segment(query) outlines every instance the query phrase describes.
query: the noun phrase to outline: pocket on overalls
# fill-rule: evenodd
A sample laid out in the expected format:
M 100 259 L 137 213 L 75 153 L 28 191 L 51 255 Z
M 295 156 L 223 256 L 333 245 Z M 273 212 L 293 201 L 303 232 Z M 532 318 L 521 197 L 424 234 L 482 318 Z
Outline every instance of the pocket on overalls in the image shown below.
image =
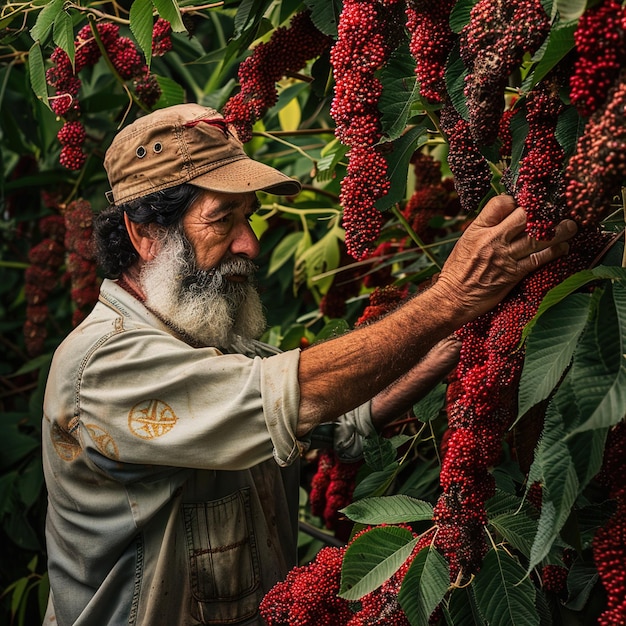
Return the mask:
M 203 624 L 236 623 L 250 618 L 256 613 L 263 596 L 260 581 L 259 557 L 254 532 L 253 519 L 248 488 L 216 501 L 183 504 L 192 598 L 191 615 Z

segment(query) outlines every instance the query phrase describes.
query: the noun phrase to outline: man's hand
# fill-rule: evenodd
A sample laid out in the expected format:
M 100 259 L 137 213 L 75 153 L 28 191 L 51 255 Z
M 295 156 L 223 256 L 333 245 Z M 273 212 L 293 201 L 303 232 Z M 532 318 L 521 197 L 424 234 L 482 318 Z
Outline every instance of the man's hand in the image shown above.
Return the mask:
M 557 225 L 555 237 L 548 241 L 538 241 L 525 235 L 526 215 L 522 208 L 516 208 L 513 197 L 502 195 L 490 200 L 476 219 L 461 237 L 444 265 L 435 287 L 446 292 L 450 301 L 461 300 L 470 319 L 491 310 L 525 275 L 568 252 L 569 246 L 567 242 L 577 231 L 574 221 L 566 220 Z

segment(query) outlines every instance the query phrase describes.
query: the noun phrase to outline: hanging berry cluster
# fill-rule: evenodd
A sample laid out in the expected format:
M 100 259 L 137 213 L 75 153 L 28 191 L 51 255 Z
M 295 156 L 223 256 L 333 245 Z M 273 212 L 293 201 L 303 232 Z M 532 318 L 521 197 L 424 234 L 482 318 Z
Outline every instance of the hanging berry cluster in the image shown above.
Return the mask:
M 598 620 L 599 626 L 617 626 L 626 623 L 626 482 L 624 478 L 626 474 L 626 422 L 622 421 L 609 432 L 602 469 L 599 476 L 599 481 L 609 489 L 609 496 L 617 502 L 617 508 L 607 524 L 597 530 L 592 544 L 594 559 L 600 578 L 607 594 L 607 607 Z
M 42 218 L 39 222 L 39 230 L 43 238 L 39 243 L 32 247 L 29 253 L 29 260 L 31 264 L 25 272 L 26 319 L 23 330 L 26 350 L 29 356 L 33 357 L 43 353 L 47 333 L 47 323 L 49 316 L 48 300 L 50 294 L 58 284 L 58 273 L 65 260 L 65 252 L 63 243 L 65 231 L 64 219 L 60 216 L 53 215 Z
M 622 7 L 622 3 L 614 0 L 606 0 L 590 8 L 580 17 L 574 35 L 577 57 L 570 80 L 570 99 L 582 116 L 588 117 L 603 103 L 621 68 L 626 61 L 626 10 Z
M 398 595 L 401 584 L 415 555 L 423 547 L 431 543 L 432 537 L 427 534 L 419 540 L 413 553 L 391 577 L 380 587 L 359 600 L 359 605 L 346 601 L 338 596 L 341 580 L 341 569 L 346 547 L 327 547 L 322 549 L 310 564 L 292 569 L 284 581 L 277 583 L 265 596 L 260 606 L 260 614 L 269 626 L 411 626 L 399 604 Z M 360 537 L 370 529 L 365 529 L 355 534 L 351 542 Z
M 409 50 L 416 60 L 415 74 L 420 88 L 420 96 L 427 101 L 435 103 L 441 102 L 445 89 L 444 73 L 447 59 L 454 42 L 454 35 L 449 25 L 450 13 L 457 0 L 408 0 L 406 9 L 407 19 L 407 28 L 410 35 Z
M 97 277 L 95 257 L 92 247 L 93 215 L 89 202 L 82 200 L 76 200 L 68 205 L 64 213 L 65 225 L 65 248 L 67 252 L 67 277 L 70 282 L 70 295 L 75 307 L 72 320 L 73 326 L 77 326 L 83 319 L 96 302 L 99 294 L 99 282 Z
M 349 254 L 358 260 L 365 257 L 382 228 L 383 216 L 374 203 L 386 195 L 390 184 L 386 177 L 387 164 L 377 145 L 382 137 L 378 103 L 383 87 L 375 74 L 385 63 L 402 38 L 402 4 L 397 0 L 347 0 L 343 5 L 338 27 L 338 38 L 331 51 L 331 62 L 335 84 L 335 92 L 331 107 L 331 114 L 336 124 L 335 135 L 342 143 L 350 148 L 347 172 L 341 182 L 340 202 L 343 208 L 343 223 L 346 233 L 346 246 Z
M 565 171 L 566 187 L 565 193 L 570 217 L 584 226 L 596 224 L 610 214 L 613 197 L 619 193 L 621 185 L 626 178 L 626 70 L 622 70 L 609 93 L 606 101 L 590 118 Z
M 492 144 L 496 139 L 505 103 L 504 93 L 510 74 L 520 65 L 524 55 L 536 51 L 549 33 L 550 21 L 539 0 L 480 0 L 471 10 L 469 23 L 463 28 L 460 37 L 460 55 L 468 71 L 465 81 L 465 93 L 469 116 L 469 123 L 472 136 L 480 146 Z
M 528 132 L 524 144 L 524 155 L 520 162 L 517 180 L 512 192 L 518 204 L 526 209 L 527 217 L 526 232 L 532 237 L 539 240 L 547 240 L 554 236 L 554 226 L 563 216 L 564 205 L 562 195 L 562 171 L 565 155 L 556 137 L 558 118 L 564 107 L 558 91 L 561 84 L 556 80 L 545 80 L 526 97 L 526 118 L 528 125 Z
M 58 139 L 62 147 L 59 160 L 62 165 L 71 170 L 79 170 L 85 163 L 87 156 L 83 149 L 86 138 L 86 132 L 81 117 L 80 101 L 78 97 L 81 85 L 79 74 L 82 70 L 95 64 L 101 56 L 101 50 L 91 25 L 87 24 L 79 31 L 74 41 L 75 51 L 74 67 L 69 56 L 62 48 L 56 46 L 50 58 L 54 65 L 46 71 L 46 81 L 55 89 L 55 95 L 50 98 L 50 106 L 57 115 L 65 120 L 58 134 Z M 150 73 L 136 45 L 130 38 L 119 35 L 120 26 L 107 22 L 101 22 L 93 26 L 110 62 L 123 80 L 132 80 L 138 99 L 149 109 L 160 99 L 161 91 L 154 75 Z M 171 25 L 160 17 L 153 27 L 153 55 L 158 56 L 164 54 L 171 49 Z
M 293 17 L 288 27 L 280 27 L 274 30 L 268 42 L 257 45 L 250 56 L 239 67 L 238 76 L 241 87 L 240 92 L 229 99 L 223 110 L 225 119 L 234 126 L 241 141 L 245 143 L 252 138 L 252 125 L 265 114 L 269 108 L 276 103 L 278 96 L 276 84 L 284 76 L 298 72 L 304 68 L 307 62 L 320 56 L 331 46 L 331 39 L 319 31 L 312 22 L 309 11 L 303 11 Z

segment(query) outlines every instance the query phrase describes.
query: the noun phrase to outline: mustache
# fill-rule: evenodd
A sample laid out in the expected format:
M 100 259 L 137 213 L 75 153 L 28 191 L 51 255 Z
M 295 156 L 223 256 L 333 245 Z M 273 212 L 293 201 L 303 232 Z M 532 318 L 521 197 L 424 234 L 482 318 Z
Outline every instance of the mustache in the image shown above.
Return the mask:
M 183 287 L 192 291 L 199 290 L 203 290 L 208 288 L 216 290 L 231 289 L 231 283 L 224 278 L 230 275 L 246 276 L 249 279 L 257 273 L 258 267 L 252 260 L 242 257 L 232 257 L 223 260 L 216 266 L 208 270 L 195 270 L 183 278 L 182 283 Z

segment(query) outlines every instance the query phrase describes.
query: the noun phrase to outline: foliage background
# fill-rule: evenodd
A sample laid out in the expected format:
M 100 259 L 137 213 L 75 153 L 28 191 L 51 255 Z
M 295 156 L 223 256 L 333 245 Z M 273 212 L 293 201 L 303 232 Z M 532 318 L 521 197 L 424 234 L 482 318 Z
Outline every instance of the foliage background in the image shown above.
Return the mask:
M 43 343 L 33 354 L 23 334 L 28 315 L 26 271 L 32 264 L 31 250 L 45 239 L 41 218 L 69 214 L 83 198 L 95 212 L 104 207 L 107 187 L 101 158 L 116 131 L 143 112 L 132 81 L 122 79 L 103 58 L 81 72 L 81 121 L 87 129 L 86 160 L 76 172 L 60 166 L 58 132 L 64 124 L 49 107 L 53 91 L 44 79 L 55 46 L 71 51 L 75 34 L 88 23 L 112 21 L 142 49 L 162 92 L 155 108 L 190 100 L 221 109 L 238 90 L 238 69 L 255 45 L 266 41 L 297 12 L 309 7 L 316 27 L 335 40 L 342 7 L 340 0 L 248 0 L 201 4 L 192 1 L 76 2 L 5 2 L 0 14 L 0 203 L 0 328 L 4 357 L 0 363 L 0 540 L 4 548 L 0 570 L 3 622 L 36 623 L 47 596 L 43 531 L 45 500 L 39 443 L 42 395 L 51 353 L 73 325 L 78 308 L 64 262 L 46 291 L 48 308 Z M 625 415 L 623 327 L 626 320 L 620 239 L 624 221 L 620 180 L 608 192 L 612 204 L 602 217 L 605 229 L 616 236 L 601 266 L 574 277 L 550 294 L 528 339 L 517 430 L 531 459 L 524 471 L 508 445 L 493 472 L 499 492 L 488 508 L 491 547 L 480 575 L 462 587 L 436 586 L 447 566 L 431 554 L 410 576 L 411 589 L 422 590 L 402 604 L 414 624 L 443 600 L 447 623 L 590 624 L 605 609 L 607 600 L 590 550 L 594 533 L 608 522 L 616 506 L 605 489 L 593 479 L 601 467 L 606 434 Z M 447 137 L 438 124 L 439 107 L 421 98 L 407 49 L 397 52 L 378 72 L 384 90 L 379 105 L 391 191 L 376 204 L 386 218 L 378 240 L 385 254 L 353 259 L 346 253 L 339 198 L 346 172 L 348 147 L 336 138 L 331 108 L 334 81 L 328 52 L 277 82 L 278 98 L 255 124 L 252 139 L 245 145 L 250 154 L 304 181 L 304 193 L 280 203 L 267 196 L 254 225 L 262 242 L 261 279 L 270 327 L 265 339 L 284 349 L 303 346 L 354 326 L 365 312 L 381 272 L 387 284 L 414 292 L 429 284 L 470 216 L 452 202 L 430 219 L 427 240 L 411 226 L 401 211 L 421 184 L 409 161 L 418 148 L 441 163 L 443 179 L 449 178 Z M 352 499 L 362 507 L 345 510 L 358 527 L 403 522 L 426 530 L 440 490 L 441 444 L 445 437 L 444 388 L 440 387 L 414 411 L 421 420 L 409 419 L 371 444 Z M 546 43 L 533 55 L 526 55 L 510 77 L 509 94 L 522 98 L 571 55 L 578 18 L 599 3 L 555 0 L 543 3 L 552 20 Z M 353 601 L 361 597 L 351 589 L 375 589 L 404 562 L 413 537 L 399 531 L 392 537 L 365 534 L 351 553 L 374 554 L 374 560 L 361 566 L 347 558 L 342 593 Z M 546 565 L 561 566 L 564 547 L 576 554 L 566 589 L 554 594 L 538 583 L 537 573 Z M 560 117 L 559 141 L 571 156 L 588 120 L 577 114 L 564 97 L 568 112 Z M 173 49 L 160 57 L 149 54 L 153 13 L 169 20 L 173 28 Z M 333 536 L 307 504 L 315 458 L 303 476 L 303 520 L 331 543 Z M 524 496 L 533 479 L 548 488 L 550 506 L 532 510 Z M 450 63 L 445 79 L 459 111 L 465 111 L 458 64 Z M 460 0 L 452 13 L 457 33 L 467 23 L 474 1 Z M 519 164 L 528 127 L 520 123 L 513 132 L 512 165 Z M 484 199 L 502 190 L 502 164 L 488 152 L 493 178 Z M 302 562 L 312 559 L 323 543 L 302 534 Z M 513 606 L 489 606 L 490 597 L 513 597 Z

